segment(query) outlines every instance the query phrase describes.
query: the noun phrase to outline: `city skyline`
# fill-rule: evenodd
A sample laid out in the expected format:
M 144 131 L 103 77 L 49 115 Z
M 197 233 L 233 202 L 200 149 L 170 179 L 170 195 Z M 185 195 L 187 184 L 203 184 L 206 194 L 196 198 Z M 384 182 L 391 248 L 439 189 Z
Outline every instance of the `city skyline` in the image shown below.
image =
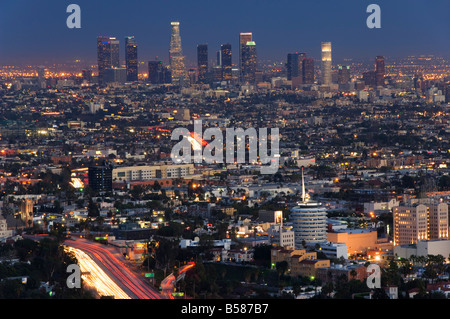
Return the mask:
M 18 4 L 6 4 L 0 16 L 0 43 L 8 43 L 0 47 L 0 65 L 42 63 L 49 61 L 60 63 L 78 59 L 90 61 L 95 59 L 93 38 L 101 35 L 112 36 L 121 39 L 133 34 L 139 43 L 141 61 L 153 60 L 156 56 L 167 62 L 169 53 L 170 29 L 166 26 L 172 21 L 180 21 L 183 27 L 183 49 L 187 62 L 195 64 L 197 44 L 208 44 L 212 52 L 219 50 L 222 43 L 231 43 L 233 48 L 238 48 L 238 33 L 251 31 L 258 46 L 258 59 L 283 59 L 288 52 L 307 52 L 310 57 L 320 59 L 320 42 L 333 42 L 333 60 L 339 61 L 346 58 L 368 58 L 375 55 L 398 56 L 429 54 L 449 56 L 450 46 L 444 39 L 450 23 L 445 18 L 439 19 L 443 12 L 444 1 L 435 1 L 433 8 L 411 4 L 407 7 L 378 0 L 382 10 L 382 28 L 375 30 L 368 29 L 365 22 L 368 15 L 366 11 L 367 2 L 333 3 L 325 1 L 328 10 L 323 11 L 318 4 L 296 4 L 282 0 L 278 6 L 265 2 L 251 10 L 254 0 L 241 5 L 242 11 L 235 4 L 229 9 L 219 4 L 205 7 L 200 16 L 196 9 L 201 3 L 189 4 L 174 2 L 161 12 L 156 4 L 151 11 L 145 10 L 149 5 L 130 1 L 129 6 L 141 8 L 134 19 L 116 12 L 120 2 L 112 1 L 109 8 L 102 9 L 103 14 L 95 15 L 100 5 L 78 0 L 81 10 L 81 29 L 68 29 L 65 24 L 67 16 L 65 4 L 57 4 L 54 0 L 45 5 L 29 3 L 28 8 L 34 8 L 17 17 Z M 234 54 L 232 62 L 238 66 L 238 54 Z M 32 14 L 36 14 L 44 19 L 33 19 Z M 320 19 L 310 12 L 320 13 Z M 147 13 L 147 20 L 143 16 L 141 11 Z M 288 4 L 292 10 L 284 10 Z

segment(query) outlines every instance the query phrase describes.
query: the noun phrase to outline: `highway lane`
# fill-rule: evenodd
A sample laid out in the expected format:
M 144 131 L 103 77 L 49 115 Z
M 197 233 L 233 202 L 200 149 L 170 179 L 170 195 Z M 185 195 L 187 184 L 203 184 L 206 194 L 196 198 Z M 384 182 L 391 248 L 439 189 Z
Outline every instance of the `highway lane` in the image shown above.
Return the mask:
M 175 299 L 172 294 L 172 292 L 174 292 L 175 281 L 175 277 L 173 273 L 172 273 L 161 281 L 161 287 L 162 293 L 166 298 L 171 299 Z M 185 275 L 186 272 L 190 269 L 196 265 L 194 263 L 190 263 L 180 268 L 178 274 L 178 278 L 181 276 Z
M 153 288 L 146 283 L 134 273 L 120 260 L 115 255 L 109 248 L 101 244 L 90 242 L 84 239 L 78 239 L 74 240 L 68 239 L 63 244 L 67 246 L 79 249 L 87 254 L 100 265 L 102 265 L 105 271 L 114 282 L 125 291 L 127 295 L 134 299 L 165 299 L 165 296 L 161 295 L 158 291 Z
M 100 296 L 112 296 L 116 299 L 131 299 L 131 297 L 127 294 L 116 284 L 94 260 L 85 253 L 79 249 L 71 247 L 65 246 L 66 250 L 73 253 L 77 259 L 82 273 L 82 277 L 85 284 L 91 288 L 95 289 Z

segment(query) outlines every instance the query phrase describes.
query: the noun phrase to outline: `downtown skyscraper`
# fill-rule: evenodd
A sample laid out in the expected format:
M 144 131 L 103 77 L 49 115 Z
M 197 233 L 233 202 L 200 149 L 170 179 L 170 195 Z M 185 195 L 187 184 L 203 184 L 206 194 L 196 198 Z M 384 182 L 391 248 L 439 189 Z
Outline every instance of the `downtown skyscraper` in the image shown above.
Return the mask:
M 172 84 L 180 86 L 187 85 L 188 81 L 186 73 L 185 64 L 181 43 L 180 28 L 180 22 L 171 22 L 171 37 L 169 55 L 169 60 L 172 77 Z
M 291 80 L 294 78 L 299 77 L 303 78 L 303 61 L 306 57 L 306 53 L 288 53 L 287 58 L 287 62 L 286 66 L 287 70 L 287 80 Z
M 306 84 L 314 84 L 314 59 L 306 57 L 306 53 L 288 53 L 286 66 L 287 72 L 287 78 L 289 81 L 293 81 L 293 85 Z
M 321 49 L 322 53 L 322 60 L 321 71 L 322 73 L 321 84 L 327 86 L 332 84 L 332 51 L 331 42 L 323 42 L 322 45 Z
M 303 84 L 314 84 L 315 80 L 314 60 L 315 59 L 311 58 L 308 57 L 303 59 L 302 64 L 302 68 Z
M 231 44 L 227 43 L 228 44 L 222 44 L 221 47 L 221 56 L 222 76 L 222 80 L 225 81 L 230 81 L 232 78 L 232 53 Z
M 126 67 L 127 81 L 129 82 L 133 82 L 138 81 L 138 46 L 134 36 L 129 36 L 125 38 L 126 47 L 125 50 L 126 63 Z
M 375 65 L 375 69 L 376 85 L 379 86 L 384 86 L 385 74 L 385 60 L 384 56 L 377 56 L 376 58 Z
M 198 82 L 203 84 L 207 82 L 208 68 L 208 45 L 206 44 L 199 44 L 197 47 L 197 52 L 198 72 Z
M 98 78 L 100 84 L 104 83 L 104 78 L 103 80 L 104 74 L 106 69 L 113 68 L 120 68 L 119 47 L 119 41 L 115 37 L 111 37 L 99 36 L 97 39 L 97 46 L 98 68 Z
M 241 80 L 243 77 L 243 71 L 244 67 L 243 56 L 243 52 L 246 48 L 246 44 L 253 41 L 251 32 L 244 32 L 239 34 L 239 68 Z

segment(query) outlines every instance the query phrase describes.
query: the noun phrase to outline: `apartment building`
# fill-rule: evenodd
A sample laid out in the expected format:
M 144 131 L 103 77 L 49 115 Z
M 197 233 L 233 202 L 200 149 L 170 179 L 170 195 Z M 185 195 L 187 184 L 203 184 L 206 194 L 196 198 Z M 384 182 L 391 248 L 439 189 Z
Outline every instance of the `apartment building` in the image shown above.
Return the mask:
M 113 181 L 143 181 L 153 179 L 180 178 L 187 177 L 194 174 L 194 164 L 169 164 L 167 165 L 157 165 L 135 166 L 117 167 L 113 169 Z
M 448 239 L 448 229 L 449 225 L 448 220 L 448 204 L 441 202 L 434 201 L 430 199 L 412 199 L 399 206 L 393 208 L 393 226 L 394 246 L 402 245 L 415 244 L 419 241 L 434 239 Z

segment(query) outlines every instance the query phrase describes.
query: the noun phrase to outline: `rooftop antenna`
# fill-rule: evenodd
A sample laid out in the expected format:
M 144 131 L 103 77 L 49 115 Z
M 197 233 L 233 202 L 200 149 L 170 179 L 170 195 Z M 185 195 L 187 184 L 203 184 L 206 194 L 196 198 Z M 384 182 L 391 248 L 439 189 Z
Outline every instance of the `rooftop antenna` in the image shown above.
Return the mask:
M 305 185 L 304 181 L 303 166 L 302 167 L 302 201 L 304 204 L 306 196 Z

